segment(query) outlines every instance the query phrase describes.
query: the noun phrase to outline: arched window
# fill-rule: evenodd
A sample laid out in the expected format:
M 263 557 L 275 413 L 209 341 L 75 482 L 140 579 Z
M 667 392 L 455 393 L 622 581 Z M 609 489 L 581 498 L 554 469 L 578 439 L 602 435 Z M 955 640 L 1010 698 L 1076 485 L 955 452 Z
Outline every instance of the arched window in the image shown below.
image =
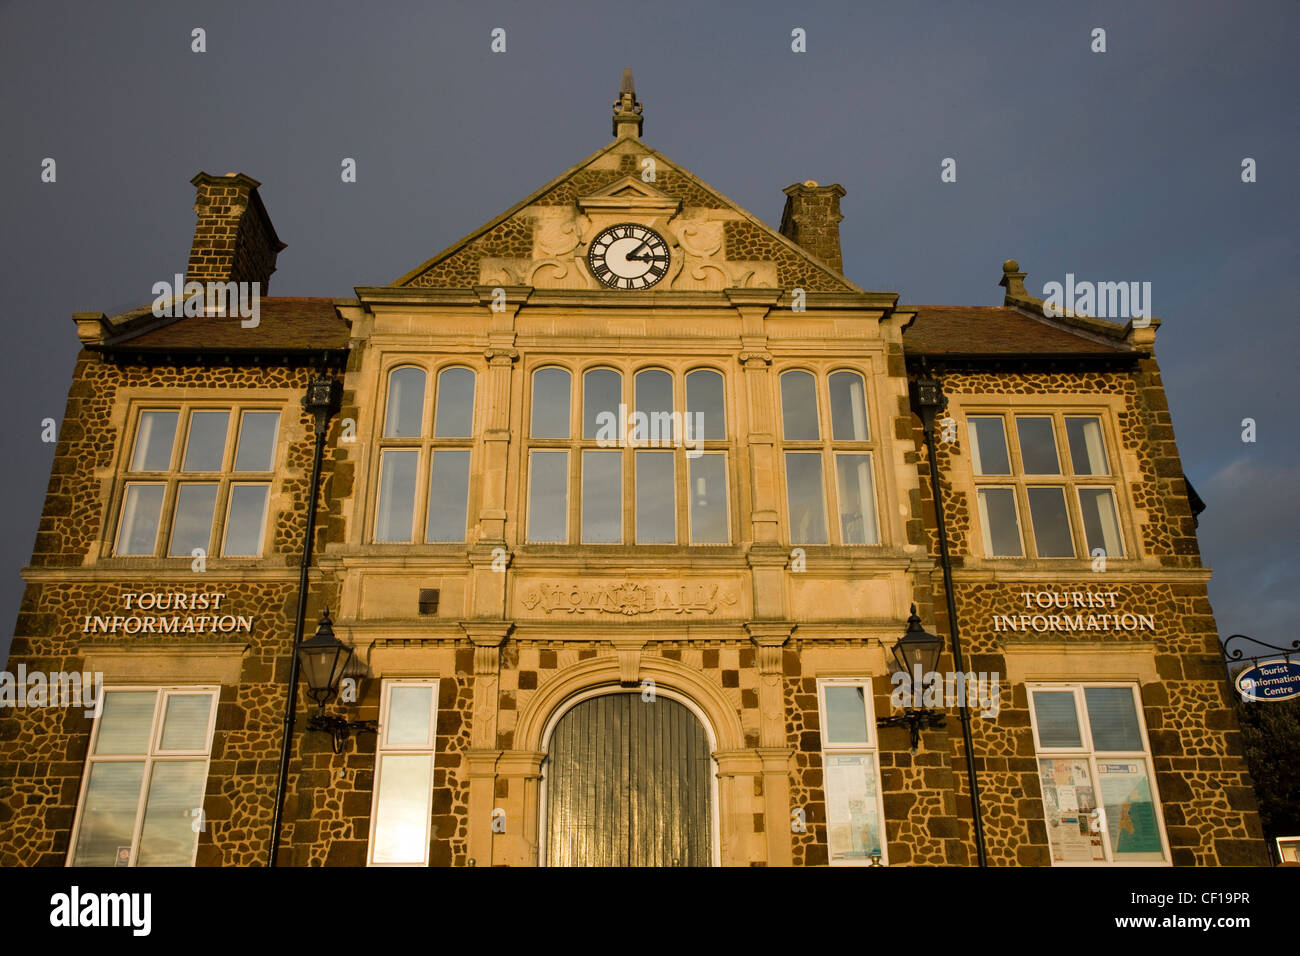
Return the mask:
M 424 426 L 424 396 L 427 377 L 423 368 L 403 365 L 390 373 L 386 413 L 380 446 L 378 488 L 374 540 L 383 543 L 453 543 L 466 541 L 469 496 L 470 442 L 474 431 L 475 371 L 461 366 L 451 366 L 439 372 L 433 406 L 433 435 L 429 436 Z
M 688 438 L 707 440 L 724 440 L 726 436 L 726 417 L 723 375 L 711 369 L 696 369 L 686 376 L 686 433 Z
M 587 370 L 583 377 L 583 439 L 597 439 L 609 433 L 608 429 L 612 422 L 616 425 L 623 399 L 622 392 L 622 377 L 619 372 L 605 367 Z
M 826 378 L 825 402 L 820 404 L 818 378 L 805 370 L 789 370 L 781 376 L 783 451 L 790 539 L 792 544 L 879 544 L 873 476 L 873 459 L 863 376 L 853 371 L 835 371 Z M 818 408 L 828 408 L 830 429 L 823 427 Z M 838 521 L 827 523 L 827 500 Z M 828 488 L 826 480 L 828 471 L 834 477 Z
M 571 435 L 570 420 L 572 377 L 565 369 L 544 366 L 533 373 L 527 465 L 527 541 L 531 543 L 638 544 L 727 544 L 731 541 L 723 375 L 711 369 L 698 369 L 686 376 L 685 391 L 673 372 L 662 368 L 641 369 L 631 376 L 626 391 L 624 371 L 602 366 L 581 373 L 580 431 Z M 683 412 L 683 396 L 699 413 L 697 428 Z
M 820 436 L 815 378 L 810 372 L 799 370 L 785 372 L 781 377 L 783 436 L 787 441 L 818 441 Z
M 389 375 L 388 396 L 383 437 L 392 438 L 420 437 L 423 432 L 423 417 L 426 374 L 423 369 L 412 366 L 405 366 L 394 369 Z
M 535 371 L 533 378 L 531 437 L 545 439 L 569 439 L 570 431 L 571 375 L 565 368 L 549 367 Z

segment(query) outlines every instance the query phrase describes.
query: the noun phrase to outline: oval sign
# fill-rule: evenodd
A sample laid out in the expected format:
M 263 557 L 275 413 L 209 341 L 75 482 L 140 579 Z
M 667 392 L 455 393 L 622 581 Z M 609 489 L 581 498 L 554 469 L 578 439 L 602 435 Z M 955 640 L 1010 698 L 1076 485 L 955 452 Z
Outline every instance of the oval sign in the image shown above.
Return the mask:
M 1243 698 L 1252 701 L 1267 701 L 1284 700 L 1300 696 L 1300 662 L 1279 659 L 1260 662 L 1246 668 L 1239 672 L 1236 678 L 1236 685 Z

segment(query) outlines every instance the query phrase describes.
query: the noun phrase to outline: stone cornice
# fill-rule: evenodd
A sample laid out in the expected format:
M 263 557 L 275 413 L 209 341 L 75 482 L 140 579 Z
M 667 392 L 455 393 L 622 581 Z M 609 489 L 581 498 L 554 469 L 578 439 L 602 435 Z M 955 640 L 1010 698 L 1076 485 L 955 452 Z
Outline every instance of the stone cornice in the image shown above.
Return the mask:
M 1086 564 L 1076 569 L 953 569 L 953 577 L 956 582 L 1057 584 L 1074 588 L 1089 587 L 1104 587 L 1113 583 L 1135 584 L 1142 583 L 1185 583 L 1190 581 L 1209 582 L 1212 571 L 1204 568 L 1168 568 L 1136 567 L 1129 569 L 1109 568 L 1105 573 L 1093 573 Z M 938 574 L 939 570 L 936 564 L 933 574 Z

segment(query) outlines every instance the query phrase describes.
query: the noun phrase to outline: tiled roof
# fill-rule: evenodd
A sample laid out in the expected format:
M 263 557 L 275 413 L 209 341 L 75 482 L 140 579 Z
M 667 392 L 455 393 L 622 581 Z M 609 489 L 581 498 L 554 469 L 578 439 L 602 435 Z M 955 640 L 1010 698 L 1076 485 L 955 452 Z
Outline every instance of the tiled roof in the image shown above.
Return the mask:
M 331 298 L 262 297 L 259 304 L 259 325 L 244 329 L 240 318 L 203 316 L 186 317 L 133 336 L 128 332 L 107 342 L 105 348 L 142 351 L 191 350 L 239 352 L 343 350 L 347 348 L 350 335 L 349 324 L 339 316 Z
M 1133 351 L 1121 341 L 1107 342 L 1100 336 L 1090 336 L 1063 329 L 1020 309 L 1003 306 L 980 307 L 966 306 L 900 306 L 899 311 L 917 310 L 916 317 L 904 332 L 904 350 L 906 354 L 935 356 L 988 355 L 1074 355 L 1125 354 Z

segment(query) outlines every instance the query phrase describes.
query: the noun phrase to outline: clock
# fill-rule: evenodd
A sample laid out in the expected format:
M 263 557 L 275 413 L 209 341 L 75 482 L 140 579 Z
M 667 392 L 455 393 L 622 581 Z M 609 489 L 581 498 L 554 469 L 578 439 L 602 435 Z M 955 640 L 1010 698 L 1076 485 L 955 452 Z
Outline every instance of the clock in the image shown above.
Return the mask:
M 669 250 L 666 242 L 657 232 L 644 226 L 629 223 L 611 226 L 599 233 L 591 243 L 588 252 L 588 262 L 593 275 L 607 287 L 625 290 L 642 290 L 655 285 L 667 272 L 669 261 Z

